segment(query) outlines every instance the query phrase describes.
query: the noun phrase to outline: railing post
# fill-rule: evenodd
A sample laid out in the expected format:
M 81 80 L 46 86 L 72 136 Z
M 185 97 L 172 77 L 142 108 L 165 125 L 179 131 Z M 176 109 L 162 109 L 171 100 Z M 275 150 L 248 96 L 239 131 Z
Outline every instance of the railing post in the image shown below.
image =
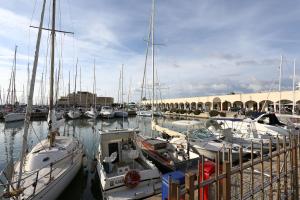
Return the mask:
M 292 158 L 293 172 L 293 176 L 292 174 L 293 180 L 292 179 L 293 183 L 293 199 L 298 199 L 299 195 L 299 190 L 298 185 L 299 187 L 298 180 L 298 165 L 297 148 L 297 144 L 295 139 L 293 139 L 294 146 L 293 144 L 292 149 Z
M 50 163 L 50 170 L 49 179 L 49 183 L 52 179 L 52 175 L 53 163 Z
M 225 161 L 224 164 L 225 180 L 224 179 L 223 190 L 223 199 L 226 200 L 231 200 L 231 163 L 229 161 Z
M 273 160 L 272 149 L 272 139 L 270 139 L 269 144 L 269 154 L 270 170 L 270 180 L 269 178 L 270 183 L 269 192 L 269 199 L 272 200 L 273 200 L 273 168 L 272 170 L 273 164 L 272 166 L 273 162 L 272 164 Z
M 240 169 L 240 199 L 244 198 L 243 197 L 243 150 L 241 145 L 239 148 L 239 163 L 240 167 L 239 165 Z
M 276 143 L 277 154 L 276 165 L 277 185 L 276 199 L 279 200 L 280 198 L 281 193 L 280 172 L 280 151 L 279 138 L 277 135 L 277 145 Z
M 34 189 L 33 190 L 33 195 L 35 195 L 36 188 L 38 180 L 39 171 L 37 171 L 36 174 L 36 178 L 34 183 L 33 184 Z
M 262 140 L 260 145 L 261 155 L 261 188 L 262 198 L 260 199 L 264 200 L 264 189 L 265 191 L 264 184 L 264 165 L 263 150 L 263 143 Z
M 194 200 L 194 192 L 195 188 L 194 185 L 195 177 L 195 173 L 193 173 L 189 172 L 185 174 L 185 191 L 186 189 L 185 196 L 185 200 Z
M 178 198 L 178 190 L 179 190 L 179 194 L 180 192 L 181 191 L 178 189 L 176 188 L 179 188 L 179 185 L 177 182 L 171 182 L 171 185 L 168 186 L 171 188 L 171 193 L 169 193 L 169 198 L 167 199 L 172 200 L 176 200 L 180 198 L 180 194 L 179 196 Z
M 171 188 L 172 183 L 172 179 L 170 175 L 168 178 L 168 186 L 169 184 L 168 193 L 168 199 L 171 199 L 172 187 Z

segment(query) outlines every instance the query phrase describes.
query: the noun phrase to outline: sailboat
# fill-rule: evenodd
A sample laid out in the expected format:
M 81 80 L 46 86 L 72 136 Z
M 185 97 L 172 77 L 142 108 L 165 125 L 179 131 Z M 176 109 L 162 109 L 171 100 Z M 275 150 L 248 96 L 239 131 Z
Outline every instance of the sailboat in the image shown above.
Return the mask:
M 9 112 L 4 116 L 5 122 L 10 122 L 23 121 L 25 118 L 25 113 L 21 111 L 18 112 L 15 110 L 16 96 L 15 77 L 16 79 L 16 62 L 17 46 L 15 46 L 14 60 L 11 74 L 9 91 L 7 97 L 7 106 L 6 106 Z M 10 103 L 8 102 L 10 99 Z
M 30 115 L 32 111 L 33 97 L 36 73 L 38 62 L 40 43 L 46 0 L 44 0 L 39 28 L 33 67 L 29 93 L 28 98 L 28 103 L 26 112 L 26 116 L 20 160 L 15 164 L 12 178 L 6 190 L 5 197 L 13 199 L 29 199 L 34 200 L 41 199 L 50 200 L 58 198 L 59 196 L 72 180 L 80 169 L 82 161 L 83 151 L 83 146 L 77 138 L 69 137 L 59 136 L 58 128 L 55 115 L 55 111 L 53 103 L 54 68 L 55 48 L 55 15 L 56 1 L 52 0 L 52 17 L 51 40 L 51 59 L 50 82 L 49 109 L 48 123 L 49 127 L 48 138 L 41 141 L 33 147 L 31 151 L 27 154 L 27 139 L 30 122 Z
M 76 66 L 75 81 L 75 86 L 73 96 L 73 102 L 74 104 L 72 109 L 68 111 L 70 112 L 67 113 L 68 118 L 71 119 L 76 119 L 80 118 L 82 114 L 80 110 L 79 110 L 75 107 L 76 105 L 76 98 L 77 100 L 76 93 L 76 88 L 77 74 L 77 70 L 78 60 L 77 58 Z
M 121 72 L 120 80 L 121 82 L 121 110 L 120 108 L 114 112 L 114 116 L 116 117 L 123 118 L 127 118 L 128 116 L 128 112 L 124 111 L 124 107 L 123 92 L 123 66 L 125 65 L 122 65 Z
M 90 110 L 85 112 L 85 116 L 90 117 L 88 118 L 96 119 L 98 115 L 96 107 L 96 85 L 95 70 L 95 59 L 94 61 L 94 78 L 93 85 L 94 101 L 94 107 L 90 107 L 92 108 Z
M 151 136 L 147 136 L 139 134 L 136 139 L 138 145 L 146 156 L 148 157 L 159 166 L 163 168 L 164 170 L 171 171 L 179 169 L 184 170 L 192 169 L 193 166 L 195 166 L 199 159 L 199 155 L 195 152 L 194 152 L 180 144 L 175 144 L 161 137 L 155 137 L 153 133 L 156 131 L 157 133 L 158 126 L 155 121 L 154 117 L 155 113 L 154 109 L 155 91 L 155 77 L 154 54 L 154 18 L 155 4 L 155 0 L 152 0 L 152 10 L 150 23 L 151 27 L 148 40 L 148 48 L 150 39 L 150 34 L 151 32 L 152 54 L 152 105 L 151 116 L 152 118 L 151 123 L 152 125 Z M 174 133 L 173 138 L 184 138 L 184 135 L 173 131 L 167 131 L 171 134 L 170 132 Z M 148 50 L 147 48 L 146 59 L 147 57 Z

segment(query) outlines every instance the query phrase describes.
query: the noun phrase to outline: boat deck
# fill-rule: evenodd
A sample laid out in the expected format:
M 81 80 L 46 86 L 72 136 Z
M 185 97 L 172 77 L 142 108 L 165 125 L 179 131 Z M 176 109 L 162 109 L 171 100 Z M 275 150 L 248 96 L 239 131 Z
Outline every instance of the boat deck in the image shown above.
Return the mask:
M 139 171 L 151 169 L 140 159 L 135 159 L 137 160 L 134 160 L 126 162 L 122 162 L 114 163 L 113 165 L 112 172 L 106 174 L 108 178 L 114 177 L 120 175 L 126 174 L 129 170 L 134 170 Z

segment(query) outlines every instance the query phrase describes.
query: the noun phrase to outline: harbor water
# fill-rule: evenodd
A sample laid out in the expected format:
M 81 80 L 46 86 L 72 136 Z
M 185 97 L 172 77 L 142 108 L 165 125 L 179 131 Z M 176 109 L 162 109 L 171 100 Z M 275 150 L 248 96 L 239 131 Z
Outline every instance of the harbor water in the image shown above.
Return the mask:
M 61 195 L 59 199 L 101 199 L 101 194 L 100 190 L 99 179 L 93 161 L 97 151 L 99 143 L 99 134 L 98 130 L 114 129 L 119 128 L 137 128 L 140 130 L 140 134 L 151 136 L 151 117 L 131 117 L 127 119 L 101 119 L 97 120 L 83 119 L 66 121 L 60 128 L 60 135 L 73 136 L 79 138 L 84 145 L 87 158 L 87 163 L 86 167 L 83 167 L 72 182 Z M 0 128 L 1 132 L 0 137 L 0 168 L 1 170 L 10 163 L 15 162 L 19 160 L 22 142 L 23 127 L 23 122 L 8 123 L 0 122 Z M 47 134 L 48 125 L 46 121 L 33 121 L 30 125 L 28 140 L 28 148 L 29 150 L 40 141 L 46 138 Z M 171 126 L 172 119 L 161 118 L 157 121 L 167 127 Z

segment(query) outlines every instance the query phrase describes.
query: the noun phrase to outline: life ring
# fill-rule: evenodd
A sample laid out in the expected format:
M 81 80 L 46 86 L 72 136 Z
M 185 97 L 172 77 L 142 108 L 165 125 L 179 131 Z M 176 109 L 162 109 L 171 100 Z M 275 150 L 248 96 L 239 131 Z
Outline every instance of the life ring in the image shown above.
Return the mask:
M 141 178 L 139 173 L 137 171 L 133 170 L 129 171 L 128 171 L 125 176 L 124 181 L 125 185 L 130 188 L 134 188 L 135 187 L 139 184 L 140 180 L 140 178 Z

